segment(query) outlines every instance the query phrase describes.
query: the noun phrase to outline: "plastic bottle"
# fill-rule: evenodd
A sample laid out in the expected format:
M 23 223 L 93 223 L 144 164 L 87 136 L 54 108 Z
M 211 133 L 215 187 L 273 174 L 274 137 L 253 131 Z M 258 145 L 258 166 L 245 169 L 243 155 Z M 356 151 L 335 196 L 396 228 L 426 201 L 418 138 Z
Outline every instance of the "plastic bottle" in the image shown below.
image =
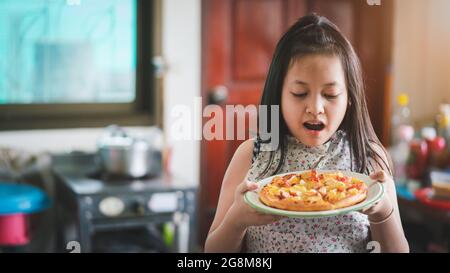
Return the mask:
M 430 147 L 431 161 L 431 166 L 443 169 L 445 169 L 447 165 L 447 160 L 449 159 L 448 155 L 448 151 L 446 151 L 446 142 L 444 138 L 440 136 L 436 136 L 436 137 L 432 142 Z
M 421 181 L 424 177 L 425 172 L 427 167 L 428 152 L 428 148 L 427 143 L 424 139 L 417 138 L 410 141 L 410 154 L 408 159 L 407 168 L 407 174 L 408 178 L 409 178 Z
M 394 146 L 398 144 L 401 141 L 400 136 L 401 125 L 405 125 L 410 126 L 411 124 L 409 104 L 409 97 L 406 93 L 402 93 L 397 96 L 397 103 L 394 109 L 392 119 L 392 131 L 391 144 Z
M 408 159 L 410 155 L 410 143 L 413 138 L 414 134 L 414 130 L 412 126 L 406 125 L 402 125 L 398 128 L 399 136 L 399 140 L 396 145 L 391 147 L 390 151 L 392 160 L 394 165 L 394 170 L 395 182 L 399 185 L 405 185 L 407 181 L 407 173 L 406 171 Z
M 432 158 L 431 152 L 431 148 L 436 137 L 437 136 L 436 129 L 432 127 L 423 127 L 421 131 L 421 136 L 424 141 L 425 139 L 425 141 L 427 145 L 428 154 L 426 162 L 426 166 L 429 167 L 431 164 L 431 156 Z
M 439 113 L 436 117 L 435 122 L 435 126 L 437 131 L 437 135 L 442 138 L 443 138 L 446 146 L 440 156 L 439 160 L 439 164 L 441 168 L 450 167 L 450 104 L 445 103 L 440 105 L 439 109 Z
M 447 142 L 450 141 L 450 104 L 441 104 L 439 108 L 439 113 L 436 118 L 436 125 L 437 135 L 440 136 L 444 137 Z

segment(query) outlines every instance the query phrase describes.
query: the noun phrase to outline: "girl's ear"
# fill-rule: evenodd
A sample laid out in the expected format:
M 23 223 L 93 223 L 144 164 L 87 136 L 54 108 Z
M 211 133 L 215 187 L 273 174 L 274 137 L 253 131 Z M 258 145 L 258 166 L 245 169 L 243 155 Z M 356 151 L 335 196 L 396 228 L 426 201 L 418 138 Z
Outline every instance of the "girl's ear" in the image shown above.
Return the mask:
M 348 106 L 351 106 L 352 104 L 350 97 L 348 100 Z

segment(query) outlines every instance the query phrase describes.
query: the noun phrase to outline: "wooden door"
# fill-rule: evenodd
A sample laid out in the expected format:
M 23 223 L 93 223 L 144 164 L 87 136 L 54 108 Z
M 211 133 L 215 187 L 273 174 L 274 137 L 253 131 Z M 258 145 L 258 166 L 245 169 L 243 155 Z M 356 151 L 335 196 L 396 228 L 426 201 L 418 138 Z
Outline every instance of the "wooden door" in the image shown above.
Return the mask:
M 349 39 L 358 48 L 359 37 L 369 40 L 362 45 L 374 51 L 369 56 L 365 56 L 364 64 L 369 65 L 373 58 L 380 58 L 380 50 L 370 45 L 372 37 L 362 32 L 368 28 L 370 24 L 359 27 L 361 21 L 365 21 L 364 16 L 358 16 L 358 12 L 362 8 L 359 0 L 318 0 L 314 1 L 300 0 L 202 0 L 202 87 L 203 107 L 209 104 L 226 105 L 257 105 L 260 99 L 264 83 L 275 47 L 277 42 L 284 32 L 300 17 L 311 12 L 316 12 L 327 17 L 338 25 Z M 236 149 L 243 140 L 203 140 L 201 146 L 201 174 L 199 216 L 199 237 L 202 247 L 213 218 L 218 200 L 222 179 L 229 162 Z M 384 83 L 383 73 L 377 74 L 380 70 L 374 69 L 371 76 L 379 84 Z M 371 116 L 379 121 L 380 111 Z M 377 90 L 377 94 L 382 94 L 383 90 Z M 375 18 L 375 23 L 383 18 Z M 204 124 L 210 119 L 204 118 Z M 377 132 L 381 132 L 377 124 Z M 373 39 L 377 38 L 376 34 Z

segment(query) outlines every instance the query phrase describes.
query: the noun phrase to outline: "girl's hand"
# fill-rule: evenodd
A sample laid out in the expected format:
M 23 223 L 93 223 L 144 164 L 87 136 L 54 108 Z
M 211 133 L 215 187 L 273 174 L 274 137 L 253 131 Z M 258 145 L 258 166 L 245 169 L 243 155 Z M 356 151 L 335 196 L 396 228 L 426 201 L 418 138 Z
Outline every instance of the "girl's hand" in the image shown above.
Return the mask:
M 229 212 L 233 218 L 233 222 L 235 223 L 237 227 L 245 229 L 249 226 L 255 226 L 268 224 L 279 220 L 285 217 L 275 215 L 262 213 L 257 211 L 251 207 L 245 202 L 244 198 L 244 194 L 248 191 L 253 191 L 258 188 L 258 184 L 248 181 L 244 181 L 237 186 L 234 197 L 234 201 L 231 206 Z
M 391 212 L 393 208 L 393 205 L 386 191 L 383 198 L 370 207 L 364 209 L 360 212 L 369 216 L 369 220 L 378 222 L 388 217 Z M 394 183 L 391 177 L 383 171 L 378 171 L 370 174 L 370 178 L 376 181 L 383 183 Z

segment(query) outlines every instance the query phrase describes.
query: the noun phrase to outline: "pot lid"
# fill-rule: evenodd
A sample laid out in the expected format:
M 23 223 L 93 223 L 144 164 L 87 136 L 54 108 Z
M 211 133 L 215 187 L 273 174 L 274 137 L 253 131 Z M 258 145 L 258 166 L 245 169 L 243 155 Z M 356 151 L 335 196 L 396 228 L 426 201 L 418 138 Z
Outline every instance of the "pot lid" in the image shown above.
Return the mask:
M 111 147 L 118 148 L 131 148 L 131 147 L 139 149 L 145 149 L 149 147 L 149 143 L 145 139 L 141 138 L 135 138 L 127 134 L 124 129 L 116 125 L 111 125 L 106 128 L 106 131 L 98 141 L 97 144 L 99 148 Z
M 97 142 L 98 147 L 129 147 L 133 145 L 134 139 L 127 135 L 127 134 L 124 129 L 116 125 L 110 125 L 105 129 L 105 133 L 101 136 Z

